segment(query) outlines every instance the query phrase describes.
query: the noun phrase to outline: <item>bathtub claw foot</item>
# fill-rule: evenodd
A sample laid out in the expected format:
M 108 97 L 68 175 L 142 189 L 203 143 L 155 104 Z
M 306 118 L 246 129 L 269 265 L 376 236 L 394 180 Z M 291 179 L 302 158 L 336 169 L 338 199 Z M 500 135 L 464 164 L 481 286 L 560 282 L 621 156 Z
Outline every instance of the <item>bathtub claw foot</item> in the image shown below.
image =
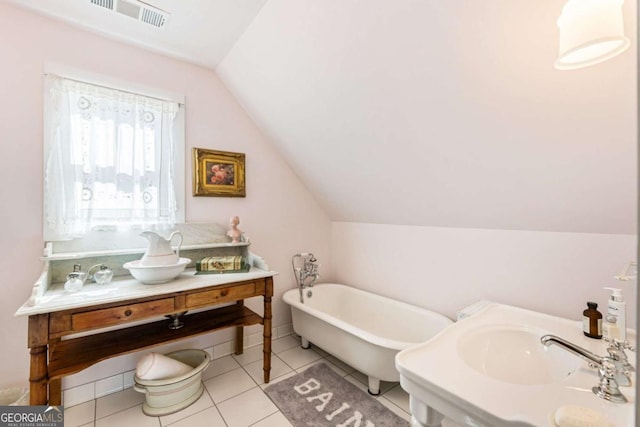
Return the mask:
M 311 345 L 310 342 L 306 339 L 302 337 L 301 338 L 301 347 L 304 349 L 310 349 Z
M 380 395 L 380 379 L 373 377 L 368 377 L 368 393 L 374 396 L 376 396 Z

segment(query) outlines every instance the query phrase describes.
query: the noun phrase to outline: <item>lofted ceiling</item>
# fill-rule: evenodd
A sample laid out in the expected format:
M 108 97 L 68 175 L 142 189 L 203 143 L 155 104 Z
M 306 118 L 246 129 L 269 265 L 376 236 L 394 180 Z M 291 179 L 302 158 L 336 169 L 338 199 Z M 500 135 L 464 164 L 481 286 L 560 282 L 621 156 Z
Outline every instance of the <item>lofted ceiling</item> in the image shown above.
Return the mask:
M 553 68 L 558 43 L 556 20 L 566 0 L 366 0 L 149 0 L 153 5 L 172 14 L 164 31 L 146 27 L 130 18 L 100 11 L 87 0 L 6 0 L 125 41 L 215 69 L 224 82 L 313 193 L 333 220 L 342 221 L 434 226 L 626 234 L 636 234 L 637 168 L 636 0 L 627 0 L 624 6 L 626 33 L 632 40 L 631 48 L 620 56 L 599 65 L 575 71 L 558 71 Z

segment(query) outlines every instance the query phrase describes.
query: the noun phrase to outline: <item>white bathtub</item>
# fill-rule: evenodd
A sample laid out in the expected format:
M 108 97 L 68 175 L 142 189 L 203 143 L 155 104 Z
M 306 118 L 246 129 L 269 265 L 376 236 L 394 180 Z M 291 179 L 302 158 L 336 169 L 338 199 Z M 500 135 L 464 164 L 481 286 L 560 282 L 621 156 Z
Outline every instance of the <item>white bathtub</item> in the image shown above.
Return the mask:
M 283 297 L 284 301 L 291 306 L 294 331 L 302 337 L 303 347 L 308 348 L 308 342 L 312 342 L 331 354 L 355 368 L 369 377 L 369 392 L 374 395 L 379 394 L 379 380 L 399 382 L 399 374 L 395 367 L 395 356 L 401 350 L 428 340 L 447 326 L 451 324 L 451 320 L 440 314 L 428 310 L 340 284 L 321 284 L 305 290 L 304 304 L 300 302 L 299 288 L 288 290 Z M 311 289 L 312 297 L 308 298 L 306 294 Z

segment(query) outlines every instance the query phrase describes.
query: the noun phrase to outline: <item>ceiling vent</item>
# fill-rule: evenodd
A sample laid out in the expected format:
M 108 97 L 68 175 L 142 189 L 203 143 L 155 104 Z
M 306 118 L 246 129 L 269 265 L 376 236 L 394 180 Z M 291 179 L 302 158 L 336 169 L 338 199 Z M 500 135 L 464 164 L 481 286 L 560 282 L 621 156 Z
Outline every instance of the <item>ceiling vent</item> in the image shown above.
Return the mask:
M 164 28 L 168 22 L 169 14 L 162 10 L 137 0 L 90 0 L 91 4 L 101 7 L 132 18 L 153 26 L 157 28 Z

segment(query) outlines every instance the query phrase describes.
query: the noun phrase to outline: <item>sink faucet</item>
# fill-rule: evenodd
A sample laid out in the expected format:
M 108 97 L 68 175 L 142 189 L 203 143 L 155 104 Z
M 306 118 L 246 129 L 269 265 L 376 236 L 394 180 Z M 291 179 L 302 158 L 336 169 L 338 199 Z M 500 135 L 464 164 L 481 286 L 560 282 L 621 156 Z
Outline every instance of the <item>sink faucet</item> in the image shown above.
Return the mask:
M 616 376 L 616 380 L 620 386 L 631 386 L 630 372 L 635 371 L 635 369 L 629 362 L 625 350 L 628 349 L 635 352 L 635 347 L 631 346 L 628 341 L 621 341 L 616 339 L 607 340 L 609 343 L 607 350 L 609 357 L 615 366 L 618 376 Z
M 295 276 L 300 292 L 300 300 L 303 304 L 303 292 L 305 288 L 312 287 L 319 276 L 318 270 L 320 266 L 317 262 L 317 260 L 312 253 L 302 253 L 292 256 L 292 264 Z M 308 295 L 310 297 L 310 290 Z M 300 266 L 300 261 L 301 259 L 301 266 Z
M 581 347 L 554 335 L 545 335 L 541 338 L 541 342 L 545 347 L 554 344 L 586 360 L 597 367 L 599 375 L 599 384 L 592 388 L 593 393 L 606 400 L 617 403 L 626 403 L 628 399 L 620 392 L 618 379 L 628 378 L 628 373 L 619 370 L 619 363 L 610 356 L 605 357 L 599 356 Z

